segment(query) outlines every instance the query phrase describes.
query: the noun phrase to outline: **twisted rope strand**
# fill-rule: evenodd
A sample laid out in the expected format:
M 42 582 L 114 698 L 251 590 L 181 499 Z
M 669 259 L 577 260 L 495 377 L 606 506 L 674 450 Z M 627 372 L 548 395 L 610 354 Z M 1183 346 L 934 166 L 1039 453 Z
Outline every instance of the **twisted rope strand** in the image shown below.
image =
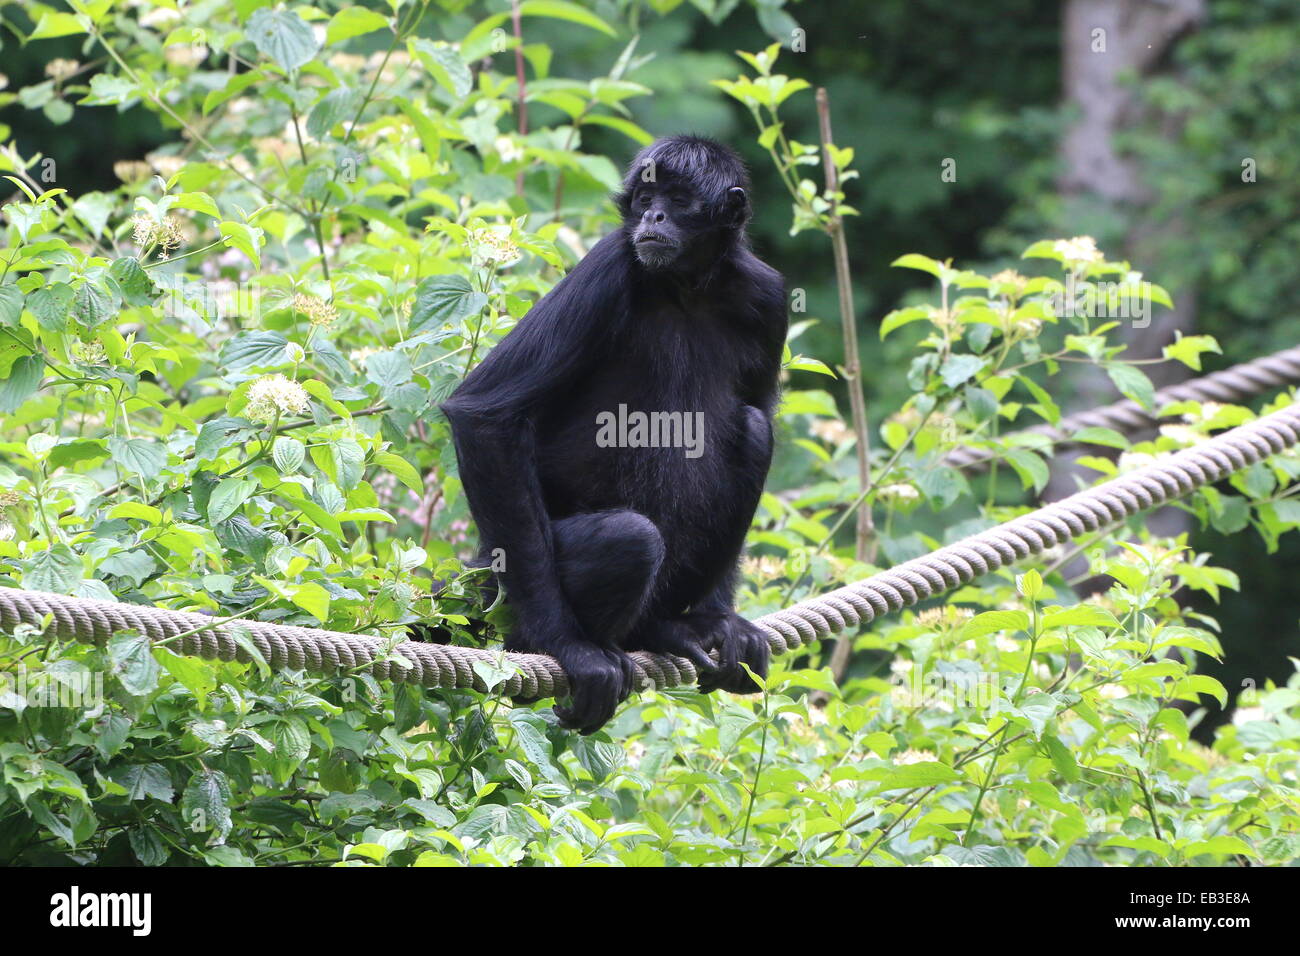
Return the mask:
M 1155 409 L 1172 402 L 1190 400 L 1236 403 L 1273 389 L 1300 382 L 1300 345 L 1198 378 L 1179 383 L 1160 390 L 1155 395 Z M 1134 401 L 1126 399 L 1113 404 L 1068 415 L 1055 424 L 1041 423 L 1010 434 L 1041 434 L 1058 446 L 1075 444 L 1070 437 L 1082 428 L 1107 427 L 1127 434 L 1153 425 L 1157 418 Z M 987 465 L 997 452 L 984 448 L 963 446 L 948 453 L 942 463 L 959 470 Z
M 775 654 L 785 654 L 821 637 L 857 627 L 1082 534 L 1101 529 L 1218 480 L 1300 442 L 1300 402 L 1171 455 L 1166 459 L 1083 491 L 871 577 L 756 619 Z M 380 638 L 250 620 L 221 621 L 196 613 L 0 587 L 0 630 L 11 632 L 20 622 L 39 626 L 47 613 L 53 617 L 48 633 L 59 638 L 103 645 L 115 631 L 134 629 L 154 641 L 178 637 L 173 650 L 209 659 L 249 661 L 251 657 L 235 636 L 244 629 L 269 666 L 332 673 L 361 668 L 379 678 L 431 687 L 487 689 L 472 667 L 479 661 L 496 661 L 502 653 L 483 649 L 405 641 L 384 656 L 385 641 Z M 510 652 L 503 656 L 519 670 L 501 686 L 507 696 L 537 698 L 566 695 L 568 682 L 557 661 L 549 656 Z M 680 658 L 635 651 L 639 690 L 693 684 L 698 677 L 693 663 Z

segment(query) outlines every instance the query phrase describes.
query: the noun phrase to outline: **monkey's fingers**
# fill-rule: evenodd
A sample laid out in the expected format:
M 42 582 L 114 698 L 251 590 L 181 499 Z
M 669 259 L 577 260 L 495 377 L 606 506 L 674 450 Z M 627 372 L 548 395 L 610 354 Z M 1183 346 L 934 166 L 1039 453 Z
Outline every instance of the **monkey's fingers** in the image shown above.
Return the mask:
M 612 699 L 605 707 L 592 702 L 575 703 L 571 706 L 557 704 L 552 708 L 564 729 L 577 731 L 584 736 L 598 731 L 612 717 L 617 705 Z

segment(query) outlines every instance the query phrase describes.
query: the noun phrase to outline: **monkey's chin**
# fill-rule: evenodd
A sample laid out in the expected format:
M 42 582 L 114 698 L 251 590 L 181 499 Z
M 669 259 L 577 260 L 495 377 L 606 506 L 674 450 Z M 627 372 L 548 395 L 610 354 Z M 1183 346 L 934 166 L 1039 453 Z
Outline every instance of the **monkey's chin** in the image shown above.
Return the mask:
M 655 241 L 642 241 L 635 245 L 636 255 L 641 264 L 649 270 L 654 271 L 664 270 L 672 266 L 678 257 L 678 248 L 668 244 Z

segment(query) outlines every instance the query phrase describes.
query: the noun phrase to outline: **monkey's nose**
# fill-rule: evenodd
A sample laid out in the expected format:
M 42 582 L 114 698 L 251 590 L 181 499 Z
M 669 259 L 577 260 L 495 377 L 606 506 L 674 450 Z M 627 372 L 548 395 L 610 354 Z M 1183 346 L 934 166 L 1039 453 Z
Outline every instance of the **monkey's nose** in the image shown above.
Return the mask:
M 643 216 L 643 222 L 647 222 L 657 224 L 664 222 L 667 218 L 665 212 L 661 210 L 656 210 L 650 209 Z

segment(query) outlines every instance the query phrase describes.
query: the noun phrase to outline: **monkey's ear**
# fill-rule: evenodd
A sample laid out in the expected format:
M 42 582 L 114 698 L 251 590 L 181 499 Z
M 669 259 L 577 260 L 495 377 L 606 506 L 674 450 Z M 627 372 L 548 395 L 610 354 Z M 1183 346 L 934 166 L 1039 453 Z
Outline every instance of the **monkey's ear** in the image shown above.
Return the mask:
M 729 218 L 737 225 L 742 225 L 749 217 L 749 203 L 745 190 L 738 186 L 733 186 L 727 190 L 727 207 Z

